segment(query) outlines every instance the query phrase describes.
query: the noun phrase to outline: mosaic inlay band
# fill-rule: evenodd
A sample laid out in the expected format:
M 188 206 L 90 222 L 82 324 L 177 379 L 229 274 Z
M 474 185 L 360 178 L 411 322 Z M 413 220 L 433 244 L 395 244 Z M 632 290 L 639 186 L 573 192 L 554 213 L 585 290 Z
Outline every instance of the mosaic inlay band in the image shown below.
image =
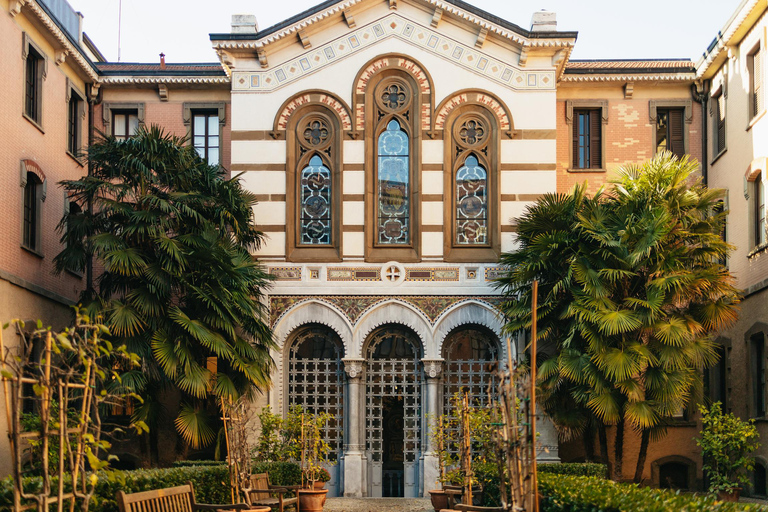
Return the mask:
M 394 37 L 405 40 L 431 53 L 457 64 L 467 70 L 485 77 L 513 89 L 555 90 L 555 76 L 553 71 L 537 70 L 522 70 L 511 64 L 505 63 L 471 47 L 457 42 L 436 31 L 418 24 L 395 13 L 384 18 L 309 51 L 292 60 L 273 69 L 261 72 L 233 72 L 233 91 L 247 91 L 264 92 L 273 91 L 387 38 Z

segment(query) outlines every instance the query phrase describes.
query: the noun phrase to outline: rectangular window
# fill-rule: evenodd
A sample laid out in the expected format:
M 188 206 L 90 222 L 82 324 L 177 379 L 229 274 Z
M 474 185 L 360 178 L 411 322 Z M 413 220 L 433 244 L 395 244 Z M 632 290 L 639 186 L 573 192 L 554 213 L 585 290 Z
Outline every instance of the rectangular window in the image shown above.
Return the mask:
M 765 342 L 763 333 L 757 333 L 750 338 L 750 358 L 752 391 L 752 417 L 761 417 L 765 416 L 765 391 L 764 387 L 765 369 Z
M 25 102 L 24 113 L 37 124 L 41 124 L 41 98 L 42 76 L 42 67 L 44 63 L 43 57 L 30 45 L 28 51 L 26 61 L 25 84 Z
M 119 110 L 117 111 L 113 111 L 112 128 L 112 135 L 118 140 L 124 140 L 135 135 L 139 125 L 138 118 L 138 112 L 135 110 Z
M 766 243 L 765 208 L 765 202 L 766 192 L 762 180 L 763 175 L 761 173 L 754 182 L 754 234 L 755 246 L 760 246 Z
M 764 106 L 762 81 L 763 82 L 763 50 L 759 47 L 749 55 L 747 63 L 749 76 L 749 118 L 752 119 L 762 112 Z
M 726 121 L 725 114 L 725 96 L 721 90 L 716 96 L 712 98 L 713 104 L 713 112 L 714 116 L 713 121 L 713 145 L 714 153 L 713 157 L 718 155 L 724 151 L 726 147 L 725 132 Z
M 602 169 L 602 130 L 601 109 L 591 109 L 589 110 L 574 110 L 573 143 L 573 168 L 580 169 Z
M 718 363 L 704 372 L 705 382 L 705 390 L 712 403 L 719 402 L 722 404 L 722 411 L 727 412 L 727 352 L 725 346 L 718 345 L 717 349 L 718 357 Z
M 82 122 L 82 118 L 81 114 L 83 105 L 83 99 L 72 90 L 70 93 L 70 99 L 68 105 L 68 143 L 67 148 L 70 153 L 75 156 L 79 153 L 81 144 Z
M 672 152 L 676 156 L 681 157 L 685 154 L 684 137 L 684 109 L 657 109 L 656 136 L 656 153 L 665 150 Z
M 38 243 L 39 201 L 39 181 L 35 173 L 27 172 L 27 180 L 24 188 L 23 209 L 23 246 L 34 251 L 39 251 Z
M 199 155 L 211 165 L 216 165 L 220 164 L 219 155 L 220 142 L 219 137 L 219 120 L 217 111 L 195 111 L 192 116 L 192 139 L 193 145 Z

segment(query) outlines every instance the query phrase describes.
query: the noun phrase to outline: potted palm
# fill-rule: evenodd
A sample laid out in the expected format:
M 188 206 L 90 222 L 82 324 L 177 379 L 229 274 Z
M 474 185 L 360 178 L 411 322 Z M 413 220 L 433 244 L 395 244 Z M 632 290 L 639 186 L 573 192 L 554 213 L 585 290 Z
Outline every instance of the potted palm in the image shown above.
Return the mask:
M 703 469 L 709 480 L 709 493 L 716 494 L 721 501 L 738 501 L 742 486 L 749 483 L 746 473 L 754 469 L 754 459 L 749 455 L 759 447 L 759 436 L 753 420 L 744 421 L 730 413 L 723 415 L 720 402 L 716 402 L 708 409 L 703 406 L 698 406 L 702 416 L 703 429 L 700 433 L 701 437 L 696 439 L 697 445 L 701 448 L 704 462 Z
M 330 450 L 330 446 L 322 437 L 323 429 L 331 417 L 326 413 L 314 415 L 302 410 L 299 415 L 299 438 L 300 462 L 302 473 L 302 489 L 298 489 L 299 509 L 303 512 L 322 512 L 328 490 L 323 488 L 325 481 L 330 480 L 330 476 L 324 465 L 329 462 L 328 457 Z M 316 483 L 321 483 L 320 488 L 316 488 Z

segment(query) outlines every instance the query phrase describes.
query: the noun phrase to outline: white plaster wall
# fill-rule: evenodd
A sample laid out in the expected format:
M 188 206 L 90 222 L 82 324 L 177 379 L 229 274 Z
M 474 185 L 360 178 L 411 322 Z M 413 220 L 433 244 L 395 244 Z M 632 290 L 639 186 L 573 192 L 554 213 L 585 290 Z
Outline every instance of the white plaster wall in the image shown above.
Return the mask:
M 343 171 L 343 194 L 365 194 L 365 171 Z
M 541 194 L 556 191 L 556 171 L 500 171 L 501 194 Z
M 278 140 L 265 140 L 261 141 L 232 141 L 232 164 L 265 163 L 273 163 L 284 164 L 286 161 L 286 142 Z M 237 115 L 232 117 L 238 117 Z

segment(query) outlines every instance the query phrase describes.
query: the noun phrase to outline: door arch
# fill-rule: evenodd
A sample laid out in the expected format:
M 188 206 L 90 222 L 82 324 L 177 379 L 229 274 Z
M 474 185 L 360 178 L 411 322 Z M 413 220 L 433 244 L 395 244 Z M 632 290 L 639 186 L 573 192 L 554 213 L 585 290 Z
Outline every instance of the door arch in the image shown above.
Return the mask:
M 392 324 L 380 327 L 368 337 L 364 354 L 366 359 L 366 448 L 369 458 L 369 496 L 417 497 L 418 493 L 418 473 L 421 445 L 421 394 L 423 375 L 421 360 L 423 352 L 421 341 L 414 331 L 404 326 Z
M 443 378 L 443 410 L 445 414 L 450 414 L 452 397 L 458 393 L 467 391 L 474 406 L 485 406 L 496 393 L 496 379 L 500 349 L 498 339 L 494 333 L 485 327 L 472 324 L 458 326 L 448 334 L 443 344 L 442 355 L 445 362 L 445 368 Z
M 323 438 L 331 446 L 329 457 L 333 464 L 337 464 L 343 450 L 344 382 L 344 374 L 342 360 L 344 353 L 343 343 L 338 334 L 332 329 L 322 324 L 308 324 L 296 329 L 291 338 L 287 364 L 288 400 L 289 406 L 299 405 L 312 414 L 327 413 L 332 418 L 324 428 Z M 332 472 L 333 485 L 339 481 Z

